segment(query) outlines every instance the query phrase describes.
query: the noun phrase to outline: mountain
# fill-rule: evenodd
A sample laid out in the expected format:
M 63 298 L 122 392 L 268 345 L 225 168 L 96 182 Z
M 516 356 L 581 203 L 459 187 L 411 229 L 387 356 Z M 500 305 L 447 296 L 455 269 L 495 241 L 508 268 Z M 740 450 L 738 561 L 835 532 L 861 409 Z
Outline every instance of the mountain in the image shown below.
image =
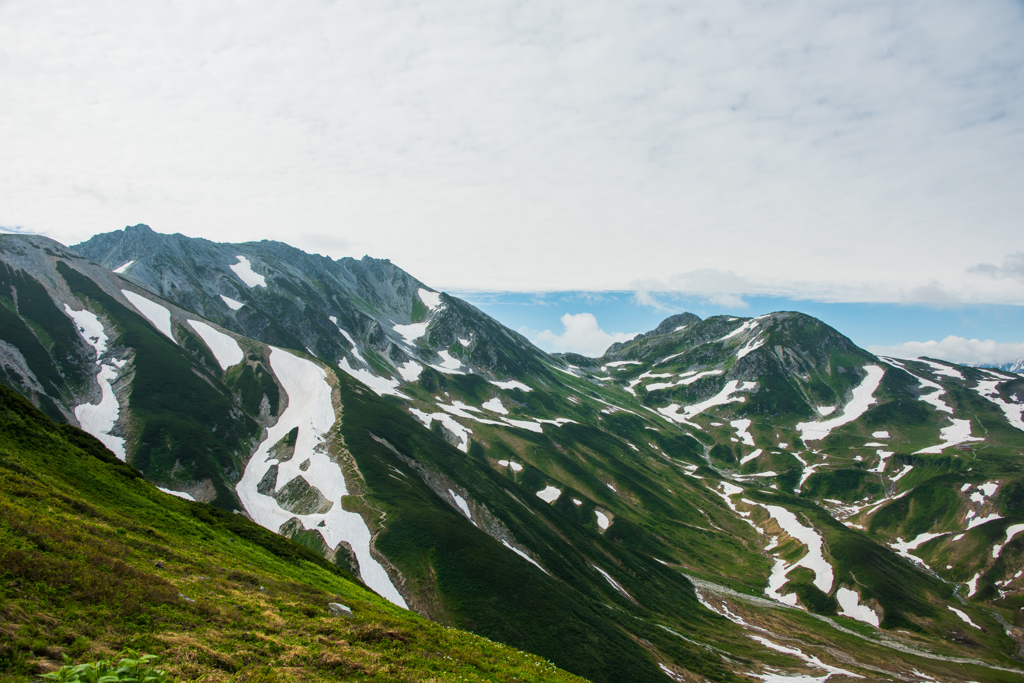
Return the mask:
M 96 237 L 70 250 L 42 238 L 0 237 L 0 257 L 6 269 L 2 358 L 6 382 L 59 419 L 80 423 L 110 445 L 159 486 L 238 512 L 309 547 L 393 601 L 437 621 L 528 650 L 593 681 L 788 679 L 784 676 L 1017 680 L 1021 672 L 1024 549 L 1022 379 L 1002 371 L 875 357 L 815 318 L 787 311 L 754 318 L 677 316 L 598 358 L 546 354 L 467 303 L 430 288 L 386 261 L 313 257 L 276 242 L 219 244 L 135 227 Z M 92 422 L 87 402 L 108 397 L 107 422 Z
M 984 364 L 977 366 L 978 367 L 991 368 L 1019 374 L 1024 374 L 1024 359 L 1018 359 L 1018 360 L 1000 365 Z

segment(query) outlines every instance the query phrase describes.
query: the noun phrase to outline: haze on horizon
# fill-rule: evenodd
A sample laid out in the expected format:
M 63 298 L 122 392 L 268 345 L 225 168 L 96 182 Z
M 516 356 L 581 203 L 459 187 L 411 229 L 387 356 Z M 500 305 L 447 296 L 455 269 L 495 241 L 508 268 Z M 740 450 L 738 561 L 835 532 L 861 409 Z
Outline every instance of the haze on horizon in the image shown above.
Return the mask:
M 1013 1 L 830 2 L 767 6 L 725 0 L 679 4 L 399 2 L 252 3 L 196 2 L 83 4 L 46 0 L 0 3 L 0 84 L 9 104 L 0 110 L 0 227 L 44 234 L 68 244 L 133 223 L 220 241 L 278 239 L 315 253 L 388 258 L 438 289 L 466 292 L 628 291 L 644 297 L 690 296 L 727 308 L 758 296 L 822 302 L 927 305 L 1024 305 L 1024 91 L 1024 5 Z

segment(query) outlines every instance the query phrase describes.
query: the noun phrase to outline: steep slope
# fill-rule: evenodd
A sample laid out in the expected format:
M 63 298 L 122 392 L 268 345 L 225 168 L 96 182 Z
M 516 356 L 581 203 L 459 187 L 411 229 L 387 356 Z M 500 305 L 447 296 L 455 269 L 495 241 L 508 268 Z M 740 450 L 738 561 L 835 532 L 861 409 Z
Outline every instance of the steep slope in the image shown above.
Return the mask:
M 183 679 L 337 680 L 386 681 L 482 680 L 583 681 L 539 659 L 464 632 L 443 628 L 386 602 L 344 572 L 302 546 L 275 535 L 242 518 L 161 493 L 89 435 L 69 425 L 56 425 L 6 387 L 0 387 L 0 609 L 5 637 L 0 643 L 0 675 L 9 680 L 31 680 L 59 665 L 63 655 L 76 662 L 93 660 L 129 647 L 164 656 L 162 667 Z M 331 615 L 330 603 L 343 603 L 352 610 L 352 617 Z

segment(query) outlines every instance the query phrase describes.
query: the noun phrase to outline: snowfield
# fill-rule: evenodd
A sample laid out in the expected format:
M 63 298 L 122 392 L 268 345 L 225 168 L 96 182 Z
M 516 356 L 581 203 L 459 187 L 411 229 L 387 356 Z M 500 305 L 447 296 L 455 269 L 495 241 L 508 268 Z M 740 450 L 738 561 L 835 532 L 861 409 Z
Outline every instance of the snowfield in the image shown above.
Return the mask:
M 99 364 L 99 359 L 107 350 L 107 337 L 102 324 L 93 312 L 86 310 L 74 311 L 65 303 L 64 310 L 74 322 L 76 328 L 86 342 L 96 350 L 99 369 L 97 379 L 101 392 L 100 402 L 95 405 L 87 403 L 74 407 L 74 414 L 81 428 L 98 439 L 122 461 L 126 461 L 125 439 L 109 434 L 119 417 L 120 406 L 111 384 L 118 377 L 119 369 L 123 362 L 112 361 L 108 364 Z
M 688 421 L 714 406 L 737 402 L 745 402 L 746 396 L 733 396 L 736 392 L 753 390 L 757 386 L 756 382 L 741 382 L 737 380 L 730 380 L 719 393 L 703 402 L 694 405 L 683 407 L 679 404 L 673 404 L 657 409 L 659 413 L 676 422 L 694 425 Z M 681 407 L 683 412 L 679 412 Z
M 420 338 L 425 334 L 429 323 L 427 322 L 423 322 L 406 325 L 394 324 L 392 328 L 395 332 L 402 336 L 407 344 L 414 345 L 416 340 Z
M 549 504 L 557 500 L 560 496 L 562 492 L 561 489 L 549 485 L 544 489 L 536 493 L 537 496 Z
M 956 446 L 962 443 L 984 441 L 984 438 L 971 436 L 971 421 L 968 419 L 952 419 L 952 425 L 945 427 L 940 430 L 940 436 L 942 443 L 919 450 L 914 454 L 939 454 L 947 448 Z
M 441 304 L 441 293 L 430 291 L 419 287 L 418 291 L 418 295 L 421 301 L 432 311 L 436 310 Z
M 859 605 L 860 596 L 856 591 L 848 589 L 844 587 L 839 587 L 836 596 L 842 610 L 838 613 L 843 616 L 847 616 L 869 624 L 877 628 L 880 624 L 880 620 L 876 612 L 866 605 Z
M 985 398 L 999 406 L 1003 412 L 1008 422 L 1014 427 L 1020 430 L 1024 431 L 1024 405 L 1016 404 L 1007 402 L 1000 396 L 997 387 L 999 384 L 1008 380 L 989 372 L 990 376 L 1000 378 L 987 381 L 983 380 L 978 382 L 975 391 Z
M 339 366 L 345 373 L 364 384 L 380 396 L 387 395 L 391 395 L 407 400 L 410 398 L 396 389 L 399 384 L 399 380 L 378 376 L 365 369 L 357 369 L 352 367 L 349 362 L 348 358 L 342 358 L 339 362 Z
M 532 391 L 532 388 L 521 382 L 513 380 L 499 381 L 495 380 L 491 380 L 490 383 L 502 389 L 508 390 L 517 389 L 528 392 Z
M 187 323 L 203 340 L 215 357 L 218 363 L 225 371 L 244 360 L 244 353 L 235 339 L 203 322 L 189 319 Z
M 133 292 L 126 290 L 121 290 L 122 293 L 139 312 L 155 327 L 163 334 L 176 344 L 178 342 L 174 339 L 171 327 L 171 315 L 169 310 L 163 306 Z
M 854 389 L 852 399 L 844 408 L 842 414 L 832 419 L 823 422 L 803 423 L 796 424 L 796 429 L 801 432 L 801 437 L 804 442 L 824 439 L 832 430 L 855 420 L 865 413 L 876 401 L 873 395 L 879 385 L 884 374 L 883 368 L 876 365 L 869 365 L 864 368 L 868 373 L 859 386 Z
M 358 560 L 361 577 L 367 585 L 394 604 L 407 608 L 406 603 L 391 581 L 385 570 L 373 557 L 370 551 L 371 536 L 367 525 L 359 515 L 342 509 L 341 498 L 348 493 L 343 470 L 329 457 L 323 435 L 336 423 L 326 372 L 319 365 L 278 348 L 270 347 L 270 365 L 288 397 L 288 405 L 248 463 L 236 490 L 247 512 L 260 525 L 277 532 L 284 523 L 296 517 L 305 529 L 319 532 L 328 546 L 335 549 L 343 540 L 350 545 Z M 275 491 L 297 477 L 303 478 L 333 504 L 327 512 L 299 515 L 284 510 L 273 497 L 259 493 L 256 488 L 274 463 L 279 465 Z M 287 461 L 278 463 L 269 456 L 270 449 L 294 428 L 298 428 L 294 457 Z M 300 465 L 308 460 L 310 464 L 304 472 Z
M 237 301 L 226 296 L 222 294 L 219 296 L 228 307 L 232 310 L 236 311 L 243 307 L 245 304 L 242 302 Z
M 251 267 L 250 263 L 245 256 L 237 255 L 238 263 L 229 267 L 239 278 L 245 284 L 250 288 L 261 287 L 266 288 L 266 282 L 264 276 L 254 272 Z
M 814 528 L 802 525 L 794 513 L 783 507 L 755 503 L 768 511 L 771 516 L 787 534 L 807 547 L 807 552 L 801 559 L 789 566 L 783 559 L 777 559 L 769 581 L 769 586 L 766 590 L 767 596 L 785 604 L 795 605 L 797 598 L 796 594 L 783 595 L 779 592 L 788 580 L 788 574 L 797 567 L 806 567 L 815 573 L 814 585 L 826 594 L 831 592 L 834 579 L 833 569 L 823 556 L 824 540 Z

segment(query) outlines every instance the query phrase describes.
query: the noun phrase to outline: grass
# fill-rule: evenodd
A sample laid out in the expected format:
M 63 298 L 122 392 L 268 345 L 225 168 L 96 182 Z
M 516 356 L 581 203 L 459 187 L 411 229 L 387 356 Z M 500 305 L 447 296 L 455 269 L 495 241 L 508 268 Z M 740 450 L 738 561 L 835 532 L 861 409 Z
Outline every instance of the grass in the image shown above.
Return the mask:
M 128 647 L 164 658 L 161 667 L 180 679 L 219 681 L 328 681 L 341 677 L 357 681 L 582 681 L 541 659 L 462 631 L 437 625 L 387 603 L 319 556 L 236 515 L 167 496 L 145 481 L 139 472 L 117 460 L 92 437 L 72 427 L 58 427 L 18 395 L 0 387 L 0 611 L 4 636 L 0 643 L 0 677 L 19 682 L 58 668 L 65 655 L 78 664 L 110 657 Z M 353 609 L 353 619 L 329 616 L 327 603 L 340 601 Z

